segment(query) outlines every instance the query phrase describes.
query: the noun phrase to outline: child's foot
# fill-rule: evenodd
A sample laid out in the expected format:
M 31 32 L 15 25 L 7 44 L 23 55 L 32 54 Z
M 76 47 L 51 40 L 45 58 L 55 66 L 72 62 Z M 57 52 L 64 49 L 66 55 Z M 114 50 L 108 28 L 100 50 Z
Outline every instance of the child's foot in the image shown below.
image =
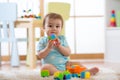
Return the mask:
M 93 75 L 94 75 L 99 72 L 99 69 L 96 67 L 94 67 L 88 70 L 92 76 Z

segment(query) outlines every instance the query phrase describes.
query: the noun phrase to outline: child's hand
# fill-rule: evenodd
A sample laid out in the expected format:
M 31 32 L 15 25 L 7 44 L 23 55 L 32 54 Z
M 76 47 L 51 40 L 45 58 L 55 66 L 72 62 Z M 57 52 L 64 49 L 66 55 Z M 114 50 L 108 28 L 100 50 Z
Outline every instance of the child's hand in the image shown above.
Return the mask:
M 54 40 L 54 46 L 57 47 L 60 45 L 60 40 L 57 38 L 58 39 Z
M 54 45 L 54 41 L 53 40 L 49 40 L 47 46 L 48 49 L 52 49 L 52 48 Z

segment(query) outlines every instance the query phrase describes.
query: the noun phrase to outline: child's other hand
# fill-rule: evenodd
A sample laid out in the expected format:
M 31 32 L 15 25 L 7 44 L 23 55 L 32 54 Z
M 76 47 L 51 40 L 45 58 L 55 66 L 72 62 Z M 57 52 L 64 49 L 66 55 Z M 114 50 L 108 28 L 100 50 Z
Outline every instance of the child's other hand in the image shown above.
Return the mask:
M 49 40 L 47 46 L 48 49 L 52 49 L 52 48 L 54 45 L 54 41 L 53 40 Z
M 60 45 L 60 40 L 57 38 L 54 42 L 54 46 L 57 47 Z

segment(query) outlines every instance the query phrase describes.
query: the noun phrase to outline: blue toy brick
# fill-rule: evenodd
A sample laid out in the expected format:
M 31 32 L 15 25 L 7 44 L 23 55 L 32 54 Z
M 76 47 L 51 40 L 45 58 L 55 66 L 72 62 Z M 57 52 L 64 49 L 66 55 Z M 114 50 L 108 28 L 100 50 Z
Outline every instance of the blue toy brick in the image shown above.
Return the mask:
M 52 40 L 56 39 L 56 35 L 54 34 L 49 34 L 51 35 L 47 37 L 49 38 L 47 39 Z
M 51 34 L 51 38 L 53 41 L 56 37 L 55 34 Z
M 72 74 L 72 77 L 78 77 L 78 74 Z
M 67 79 L 71 79 L 71 74 L 68 74 L 64 76 L 66 80 Z
M 79 77 L 84 78 L 85 78 L 85 72 L 81 72 L 81 76 Z
M 54 80 L 61 80 L 58 78 L 54 78 Z
M 72 74 L 72 77 L 74 77 L 74 74 Z
M 78 74 L 75 74 L 76 78 L 80 77 L 78 75 Z

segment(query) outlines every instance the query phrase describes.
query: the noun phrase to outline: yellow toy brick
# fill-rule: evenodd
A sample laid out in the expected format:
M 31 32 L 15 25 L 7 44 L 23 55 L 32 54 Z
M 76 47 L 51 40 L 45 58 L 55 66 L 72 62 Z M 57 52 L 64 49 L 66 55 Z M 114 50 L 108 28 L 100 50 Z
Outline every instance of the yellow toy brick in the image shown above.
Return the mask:
M 89 79 L 87 78 L 90 78 L 90 72 L 86 72 L 85 77 L 85 78 Z

